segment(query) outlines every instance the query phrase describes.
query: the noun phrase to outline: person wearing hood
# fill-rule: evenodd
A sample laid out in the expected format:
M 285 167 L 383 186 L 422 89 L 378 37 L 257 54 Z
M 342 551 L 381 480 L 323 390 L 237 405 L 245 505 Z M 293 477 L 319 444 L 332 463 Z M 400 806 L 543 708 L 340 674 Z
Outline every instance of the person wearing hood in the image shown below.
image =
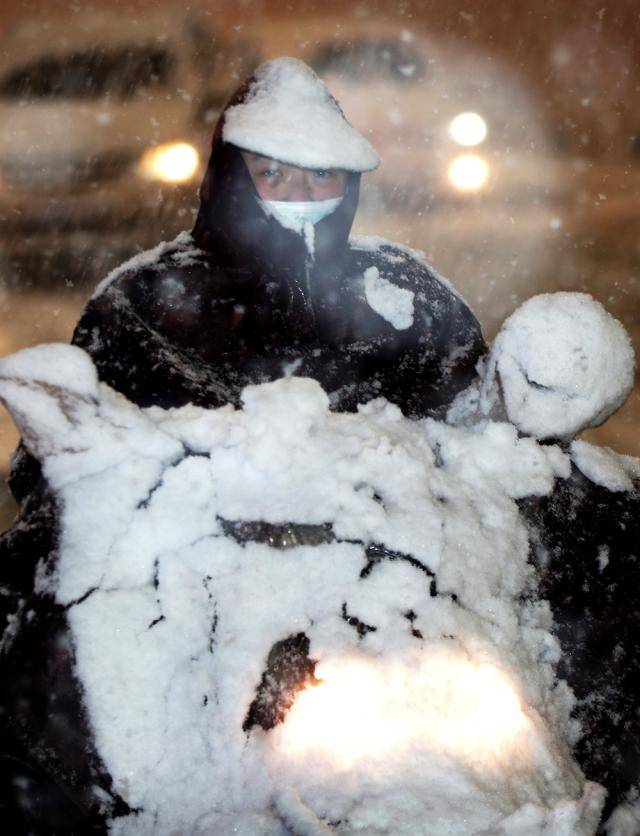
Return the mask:
M 242 388 L 292 374 L 314 378 L 324 387 L 335 410 L 355 411 L 357 405 L 382 395 L 411 417 L 442 416 L 455 395 L 472 381 L 476 362 L 486 348 L 477 321 L 460 296 L 409 250 L 376 240 L 349 241 L 349 234 L 357 207 L 361 175 L 380 163 L 370 144 L 351 127 L 333 97 L 311 69 L 297 59 L 281 58 L 263 64 L 226 106 L 214 134 L 211 156 L 201 189 L 201 204 L 194 231 L 118 268 L 90 300 L 72 340 L 91 354 L 101 379 L 139 405 L 171 407 L 191 403 L 206 407 L 240 403 Z

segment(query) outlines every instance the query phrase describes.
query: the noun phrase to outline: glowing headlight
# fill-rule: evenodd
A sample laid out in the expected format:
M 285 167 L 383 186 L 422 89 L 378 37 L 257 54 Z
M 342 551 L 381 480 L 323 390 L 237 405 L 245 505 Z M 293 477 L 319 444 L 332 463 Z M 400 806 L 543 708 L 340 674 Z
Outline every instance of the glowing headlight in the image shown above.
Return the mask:
M 466 154 L 458 157 L 453 160 L 449 167 L 448 174 L 450 181 L 455 188 L 461 191 L 468 192 L 479 191 L 486 183 L 489 176 L 489 168 L 484 159 L 474 154 Z
M 193 177 L 197 170 L 199 163 L 199 155 L 195 148 L 187 143 L 167 143 L 147 151 L 141 161 L 141 168 L 144 175 L 152 179 L 170 183 L 178 183 L 185 182 Z
M 418 668 L 383 667 L 352 659 L 322 665 L 321 683 L 302 692 L 295 701 L 283 725 L 277 732 L 278 746 L 290 757 L 305 760 L 316 757 L 329 761 L 337 768 L 350 769 L 355 763 L 375 759 L 390 759 L 392 752 L 401 759 L 407 751 L 425 746 L 435 752 L 462 753 L 484 763 L 505 756 L 518 747 L 519 735 L 527 733 L 528 723 L 513 687 L 503 673 L 490 665 L 474 664 L 464 657 L 436 653 L 429 655 Z
M 486 138 L 487 132 L 487 123 L 479 114 L 472 112 L 467 112 L 457 115 L 451 122 L 449 128 L 449 132 L 452 139 L 459 144 L 465 146 L 474 146 L 480 144 Z

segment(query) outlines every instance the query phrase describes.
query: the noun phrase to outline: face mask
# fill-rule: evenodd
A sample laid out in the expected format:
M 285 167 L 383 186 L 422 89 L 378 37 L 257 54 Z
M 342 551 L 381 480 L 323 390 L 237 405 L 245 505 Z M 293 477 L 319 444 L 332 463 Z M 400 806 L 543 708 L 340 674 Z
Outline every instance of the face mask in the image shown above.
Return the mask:
M 261 201 L 267 212 L 274 215 L 283 226 L 300 232 L 307 223 L 314 225 L 337 209 L 344 197 L 316 201 Z

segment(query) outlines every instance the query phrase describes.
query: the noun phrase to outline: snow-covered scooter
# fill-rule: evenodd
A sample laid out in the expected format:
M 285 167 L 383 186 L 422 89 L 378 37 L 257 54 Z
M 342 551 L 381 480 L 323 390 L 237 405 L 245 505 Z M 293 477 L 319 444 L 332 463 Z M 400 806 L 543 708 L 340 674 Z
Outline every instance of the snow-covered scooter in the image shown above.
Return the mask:
M 625 518 L 628 536 L 637 536 L 637 460 L 570 439 L 585 425 L 603 420 L 625 399 L 633 380 L 633 356 L 624 330 L 586 295 L 558 294 L 531 299 L 504 325 L 474 387 L 455 403 L 448 422 L 406 420 L 396 407 L 380 399 L 351 414 L 330 413 L 328 398 L 314 380 L 289 378 L 244 390 L 243 408 L 140 409 L 98 381 L 89 356 L 76 347 L 52 345 L 27 349 L 0 362 L 0 396 L 11 412 L 30 453 L 39 460 L 55 500 L 56 530 L 25 594 L 3 590 L 15 604 L 2 640 L 2 758 L 11 811 L 33 833 L 194 834 L 325 834 L 408 835 L 468 834 L 595 834 L 601 825 L 606 789 L 594 782 L 610 774 L 587 769 L 593 758 L 580 740 L 608 740 L 603 717 L 616 702 L 615 682 L 589 699 L 580 691 L 585 676 L 600 688 L 608 674 L 574 668 L 586 631 L 565 609 L 591 576 L 608 590 L 630 555 L 613 521 Z M 608 834 L 637 834 L 640 812 L 631 795 L 609 817 Z M 624 608 L 637 586 L 616 591 L 618 622 L 636 642 L 639 612 Z M 594 496 L 600 506 L 600 539 L 585 543 Z M 621 744 L 637 747 L 638 717 L 630 711 Z M 616 804 L 633 782 L 611 772 Z M 590 607 L 591 629 L 611 631 Z M 633 682 L 616 683 L 628 699 Z M 577 588 L 568 596 L 567 571 Z

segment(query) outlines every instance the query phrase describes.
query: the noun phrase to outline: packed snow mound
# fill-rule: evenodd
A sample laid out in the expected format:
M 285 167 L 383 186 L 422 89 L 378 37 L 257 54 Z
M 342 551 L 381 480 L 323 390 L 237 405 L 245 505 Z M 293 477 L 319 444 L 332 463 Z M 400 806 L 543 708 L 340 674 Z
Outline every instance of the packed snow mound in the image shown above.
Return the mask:
M 633 387 L 634 369 L 634 354 L 630 339 L 623 326 L 589 295 L 581 293 L 554 293 L 536 296 L 527 301 L 508 318 L 494 341 L 487 364 L 483 397 L 487 402 L 498 377 L 508 418 L 523 433 L 539 438 L 562 438 L 574 436 L 585 428 L 599 425 L 622 404 Z
M 245 101 L 226 110 L 223 131 L 223 140 L 249 151 L 290 164 L 313 169 L 337 168 L 357 172 L 371 171 L 379 165 L 379 158 L 369 143 L 349 124 L 336 101 L 311 68 L 298 59 L 283 57 L 263 63 L 256 71 Z
M 547 605 L 524 594 L 531 579 L 527 536 L 514 499 L 550 491 L 558 474 L 567 475 L 570 461 L 560 449 L 520 438 L 510 425 L 490 423 L 481 431 L 458 430 L 432 420 L 410 421 L 384 400 L 370 403 L 357 414 L 331 414 L 326 394 L 313 380 L 290 378 L 244 390 L 244 409 L 139 409 L 101 383 L 80 348 L 53 346 L 25 351 L 0 364 L 0 392 L 62 505 L 58 562 L 38 572 L 38 591 L 64 605 L 96 748 L 113 780 L 113 788 L 135 812 L 110 821 L 113 834 L 228 833 L 426 836 L 482 834 L 572 836 L 596 833 L 604 790 L 586 780 L 569 754 L 571 696 L 553 677 L 558 654 Z M 305 675 L 293 683 L 296 664 Z

